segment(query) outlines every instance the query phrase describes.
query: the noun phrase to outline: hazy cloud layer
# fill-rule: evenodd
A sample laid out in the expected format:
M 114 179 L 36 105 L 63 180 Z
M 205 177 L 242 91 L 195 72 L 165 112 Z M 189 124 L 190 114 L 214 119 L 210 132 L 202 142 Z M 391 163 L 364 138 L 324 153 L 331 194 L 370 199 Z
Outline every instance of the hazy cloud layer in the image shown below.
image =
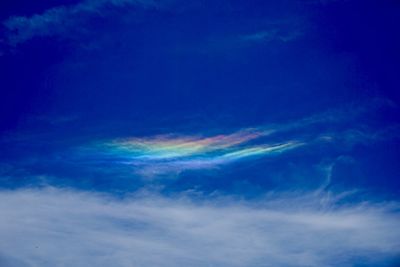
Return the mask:
M 356 263 L 382 264 L 400 252 L 399 214 L 396 210 L 397 204 L 376 204 L 364 203 L 341 206 L 335 203 L 335 198 L 328 194 L 297 196 L 272 195 L 261 201 L 251 203 L 223 198 L 201 201 L 190 200 L 188 196 L 169 198 L 145 194 L 120 200 L 100 194 L 54 189 L 5 191 L 0 192 L 0 210 L 2 217 L 0 224 L 0 261 L 11 266 L 146 266 L 352 266 Z

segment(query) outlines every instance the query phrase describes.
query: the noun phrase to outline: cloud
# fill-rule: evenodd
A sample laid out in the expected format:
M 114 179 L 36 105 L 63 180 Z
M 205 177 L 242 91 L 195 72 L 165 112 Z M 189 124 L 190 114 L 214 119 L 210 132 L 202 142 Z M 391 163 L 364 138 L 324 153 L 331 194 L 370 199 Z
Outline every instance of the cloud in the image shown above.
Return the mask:
M 322 144 L 335 145 L 335 149 L 346 151 L 350 150 L 356 145 L 361 144 L 365 145 L 376 142 L 399 137 L 399 125 L 391 125 L 378 129 L 372 128 L 357 122 L 360 118 L 366 117 L 368 113 L 390 104 L 383 100 L 375 100 L 366 104 L 355 107 L 351 106 L 314 115 L 295 121 L 277 124 L 259 126 L 216 135 L 192 134 L 169 133 L 161 135 L 138 137 L 119 138 L 108 140 L 92 142 L 82 146 L 74 157 L 78 157 L 83 162 L 102 165 L 131 167 L 135 173 L 143 177 L 153 177 L 171 174 L 176 175 L 187 170 L 199 170 L 214 169 L 241 161 L 258 159 L 264 157 L 275 157 L 298 148 L 312 148 L 312 146 Z
M 297 160 L 301 161 L 303 151 L 307 156 L 314 155 L 319 159 L 312 159 L 319 162 L 325 158 L 335 158 L 338 154 L 348 154 L 357 145 L 365 146 L 399 138 L 400 130 L 398 123 L 390 123 L 386 125 L 376 124 L 368 117 L 376 117 L 377 111 L 392 104 L 382 99 L 362 104 L 348 106 L 309 116 L 301 119 L 273 124 L 258 125 L 251 128 L 235 129 L 220 128 L 178 132 L 167 130 L 163 132 L 148 131 L 140 136 L 111 137 L 101 138 L 101 130 L 96 129 L 89 133 L 81 133 L 68 137 L 79 141 L 61 138 L 53 133 L 43 133 L 31 135 L 20 135 L 14 132 L 0 137 L 0 144 L 5 152 L 4 155 L 12 155 L 3 158 L 3 162 L 29 171 L 35 170 L 32 175 L 60 176 L 59 170 L 74 170 L 82 174 L 93 173 L 107 177 L 113 173 L 116 177 L 155 178 L 176 178 L 187 171 L 216 171 L 233 167 L 240 162 L 249 166 L 264 159 L 273 160 L 277 163 L 286 155 L 291 156 L 296 154 Z M 78 118 L 60 117 L 60 123 Z M 41 153 L 43 147 L 49 147 L 48 153 Z M 46 118 L 35 118 L 35 120 L 51 120 Z M 26 147 L 31 147 L 26 153 Z M 99 131 L 99 135 L 93 133 Z M 320 153 L 323 148 L 324 154 Z
M 381 98 L 377 97 L 363 101 L 359 101 L 351 103 L 348 103 L 337 108 L 333 108 L 326 111 L 314 114 L 294 121 L 277 124 L 266 125 L 264 128 L 275 132 L 279 132 L 299 130 L 322 125 L 334 125 L 336 126 L 348 123 L 355 125 L 359 125 L 361 121 L 369 117 L 378 115 L 380 111 L 389 109 L 396 110 L 398 107 L 394 102 L 386 98 Z
M 266 21 L 260 22 L 256 29 L 252 28 L 252 29 L 242 33 L 238 36 L 238 40 L 242 43 L 266 43 L 274 41 L 283 43 L 290 42 L 302 37 L 305 33 L 307 28 L 306 24 L 306 20 L 296 16 L 288 18 L 272 19 Z
M 7 19 L 3 24 L 8 31 L 7 40 L 9 44 L 14 46 L 27 41 L 35 37 L 46 36 L 59 36 L 70 35 L 73 31 L 75 34 L 85 32 L 85 22 L 90 18 L 101 17 L 105 15 L 110 9 L 117 8 L 138 7 L 144 9 L 158 9 L 163 8 L 171 1 L 141 0 L 86 0 L 74 5 L 68 5 L 59 6 L 45 10 L 43 13 L 30 16 L 13 16 Z
M 331 195 L 272 195 L 256 203 L 216 197 L 212 200 L 195 200 L 183 195 L 169 198 L 147 194 L 128 197 L 122 200 L 94 193 L 48 188 L 37 190 L 0 191 L 0 209 L 2 216 L 0 223 L 0 262 L 8 262 L 10 266 L 78 266 L 257 266 L 353 266 L 357 263 L 369 263 L 377 266 L 400 253 L 400 239 L 398 203 L 339 205 Z
M 94 143 L 83 147 L 79 152 L 81 158 L 86 162 L 90 161 L 96 163 L 113 165 L 118 164 L 131 166 L 135 170 L 137 174 L 148 177 L 153 177 L 157 175 L 177 173 L 187 170 L 212 169 L 224 165 L 247 159 L 271 155 L 275 155 L 293 149 L 302 145 L 300 142 L 287 140 L 283 142 L 271 144 L 259 139 L 268 135 L 269 130 L 260 130 L 256 128 L 244 129 L 228 134 L 222 134 L 214 136 L 183 136 L 175 134 L 152 136 L 142 138 L 134 137 Z
M 279 28 L 273 28 L 275 29 L 266 30 L 253 33 L 249 34 L 242 35 L 241 38 L 242 41 L 251 42 L 265 42 L 276 41 L 287 42 L 292 41 L 298 38 L 303 35 L 303 32 L 299 31 L 300 30 L 283 32 L 278 29 Z

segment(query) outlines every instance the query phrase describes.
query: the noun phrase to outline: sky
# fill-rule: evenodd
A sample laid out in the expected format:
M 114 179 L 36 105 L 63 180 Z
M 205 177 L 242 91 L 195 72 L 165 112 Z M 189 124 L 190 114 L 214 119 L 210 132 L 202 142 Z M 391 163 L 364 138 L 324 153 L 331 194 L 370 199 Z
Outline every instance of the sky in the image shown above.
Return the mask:
M 395 0 L 283 0 L 279 1 L 209 0 L 46 0 L 40 1 L 4 0 L 0 5 L 0 267 L 55 267 L 70 266 L 163 267 L 190 266 L 197 267 L 342 266 L 347 267 L 400 266 L 400 100 L 398 71 L 400 67 L 400 3 Z

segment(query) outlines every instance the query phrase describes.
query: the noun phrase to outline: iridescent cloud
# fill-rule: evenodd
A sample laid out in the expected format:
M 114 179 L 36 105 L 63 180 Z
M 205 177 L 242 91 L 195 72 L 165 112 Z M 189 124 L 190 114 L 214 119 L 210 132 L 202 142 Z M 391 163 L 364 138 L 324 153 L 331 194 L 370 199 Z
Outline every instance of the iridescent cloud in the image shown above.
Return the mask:
M 211 169 L 241 160 L 280 153 L 302 145 L 302 143 L 295 141 L 289 141 L 270 144 L 265 142 L 265 138 L 271 131 L 254 128 L 241 130 L 230 134 L 223 134 L 212 136 L 198 136 L 160 135 L 152 137 L 144 137 L 140 138 L 136 137 L 119 139 L 95 144 L 89 150 L 93 157 L 100 162 L 105 163 L 121 164 L 131 166 L 135 172 L 144 176 L 153 176 L 159 174 L 174 173 L 178 173 L 185 170 L 206 169 Z

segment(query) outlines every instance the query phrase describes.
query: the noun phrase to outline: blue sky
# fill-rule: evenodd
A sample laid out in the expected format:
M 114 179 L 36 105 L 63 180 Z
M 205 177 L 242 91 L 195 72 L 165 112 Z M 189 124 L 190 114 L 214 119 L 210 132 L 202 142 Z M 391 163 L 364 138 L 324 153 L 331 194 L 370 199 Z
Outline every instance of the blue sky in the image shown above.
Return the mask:
M 0 61 L 1 84 L 0 111 L 0 209 L 3 218 L 0 222 L 0 266 L 360 266 L 398 266 L 400 253 L 399 174 L 400 117 L 399 104 L 400 34 L 399 30 L 400 4 L 395 1 L 317 0 L 251 1 L 111 0 L 43 1 L 37 2 L 18 0 L 1 2 Z

